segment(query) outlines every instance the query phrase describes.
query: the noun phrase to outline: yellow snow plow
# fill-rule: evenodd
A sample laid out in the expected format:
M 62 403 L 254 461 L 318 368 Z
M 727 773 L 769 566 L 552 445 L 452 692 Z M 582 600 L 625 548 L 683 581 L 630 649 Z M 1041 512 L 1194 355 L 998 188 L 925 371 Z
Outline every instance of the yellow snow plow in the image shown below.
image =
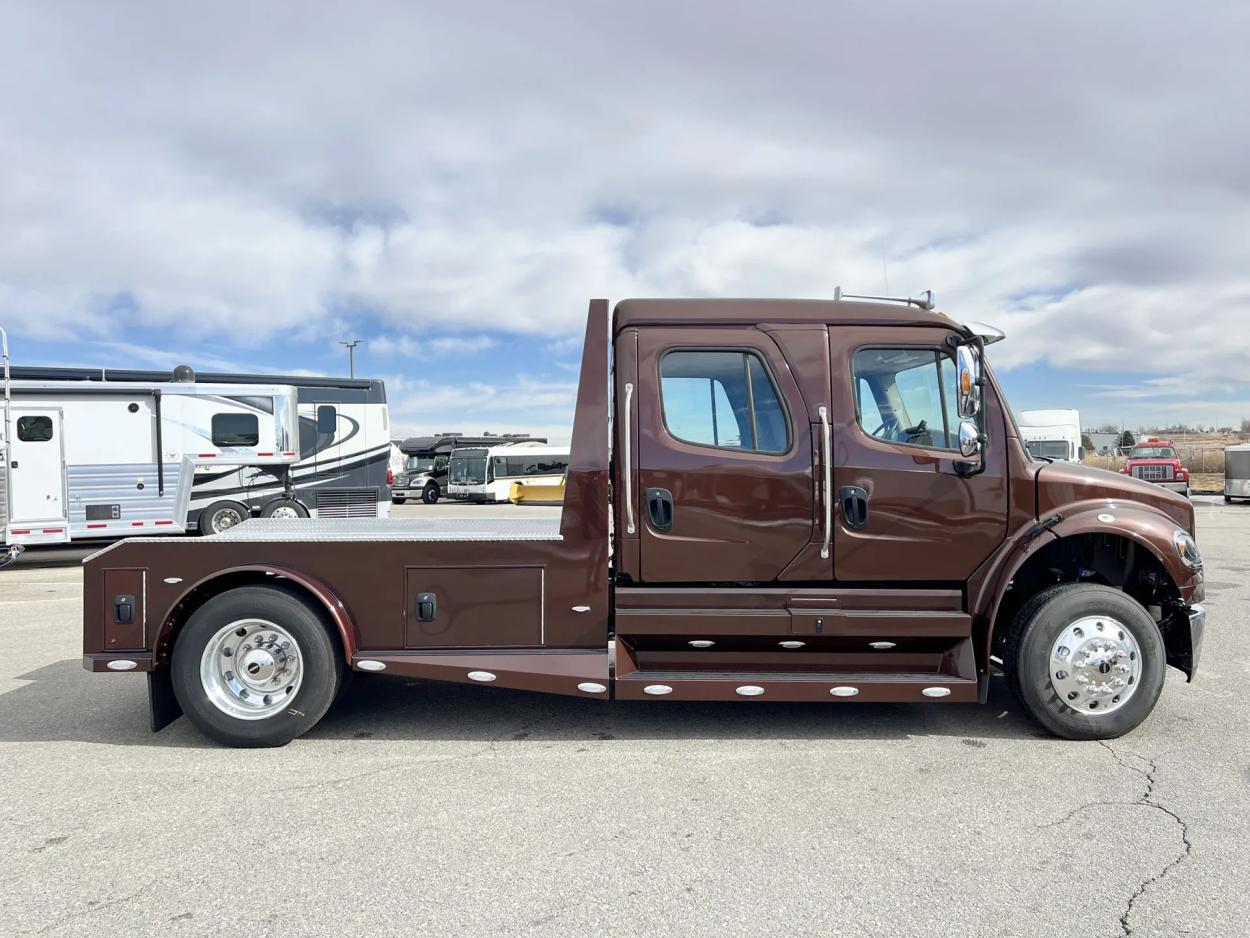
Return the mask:
M 534 483 L 516 482 L 512 483 L 509 493 L 509 500 L 512 504 L 521 505 L 558 505 L 563 503 L 565 491 L 565 480 L 561 479 L 558 483 Z

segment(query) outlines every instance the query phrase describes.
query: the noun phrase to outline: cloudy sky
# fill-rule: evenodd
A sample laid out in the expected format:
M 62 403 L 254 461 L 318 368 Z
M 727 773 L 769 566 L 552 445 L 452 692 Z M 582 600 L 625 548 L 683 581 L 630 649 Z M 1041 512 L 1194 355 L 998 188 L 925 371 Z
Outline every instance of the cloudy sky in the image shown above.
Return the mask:
M 652 295 L 829 296 L 837 284 L 852 292 L 935 290 L 949 314 L 1000 324 L 1010 337 L 990 353 L 1015 408 L 1079 406 L 1086 423 L 1180 421 L 1228 424 L 1250 415 L 1250 6 L 1243 3 L 934 3 L 482 2 L 467 4 L 0 4 L 0 314 L 18 362 L 342 373 L 347 357 L 335 339 L 362 338 L 357 370 L 387 379 L 395 425 L 406 430 L 531 430 L 567 437 L 586 299 Z

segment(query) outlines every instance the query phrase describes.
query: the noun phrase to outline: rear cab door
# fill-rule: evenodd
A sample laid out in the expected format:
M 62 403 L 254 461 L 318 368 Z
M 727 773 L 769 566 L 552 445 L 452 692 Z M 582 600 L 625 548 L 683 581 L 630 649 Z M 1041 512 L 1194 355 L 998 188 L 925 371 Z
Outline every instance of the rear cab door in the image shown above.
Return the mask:
M 616 432 L 630 434 L 629 491 L 619 493 L 625 509 L 618 521 L 622 547 L 621 568 L 640 583 L 754 583 L 810 577 L 828 579 L 832 573 L 832 558 L 821 554 L 820 501 L 817 476 L 819 430 L 811 416 L 826 404 L 820 391 L 827 390 L 827 366 L 817 366 L 825 382 L 805 397 L 781 345 L 797 341 L 796 335 L 774 336 L 764 327 L 735 325 L 689 328 L 643 325 L 623 332 L 617 342 L 617 397 L 623 424 Z M 823 328 L 813 331 L 817 356 L 828 362 Z

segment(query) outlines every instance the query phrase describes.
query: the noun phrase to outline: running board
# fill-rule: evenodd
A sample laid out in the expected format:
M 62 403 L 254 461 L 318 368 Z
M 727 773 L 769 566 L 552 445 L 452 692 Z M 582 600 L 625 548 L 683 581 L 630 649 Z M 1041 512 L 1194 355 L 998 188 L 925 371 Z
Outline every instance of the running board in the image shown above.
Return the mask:
M 790 702 L 824 702 L 829 701 L 974 703 L 978 701 L 978 680 L 939 673 L 811 673 L 745 672 L 735 673 L 638 671 L 615 680 L 615 698 L 625 700 L 646 700 L 725 701 L 756 700 Z

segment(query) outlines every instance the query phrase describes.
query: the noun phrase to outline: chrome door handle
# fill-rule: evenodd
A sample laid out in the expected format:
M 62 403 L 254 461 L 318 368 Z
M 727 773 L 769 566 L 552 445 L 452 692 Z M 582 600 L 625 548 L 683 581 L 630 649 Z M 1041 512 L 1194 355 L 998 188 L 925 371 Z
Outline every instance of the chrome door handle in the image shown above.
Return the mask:
M 831 457 L 831 429 L 828 417 L 828 409 L 822 404 L 818 409 L 822 431 L 822 459 L 824 474 L 824 522 L 823 541 L 820 555 L 822 559 L 828 559 L 830 555 L 832 528 L 832 489 L 833 485 Z
M 622 468 L 627 526 L 627 533 L 631 534 L 635 533 L 635 526 L 632 501 L 632 479 L 630 463 L 630 446 L 631 440 L 630 419 L 633 388 L 633 383 L 625 383 L 625 405 L 623 419 L 623 451 Z

